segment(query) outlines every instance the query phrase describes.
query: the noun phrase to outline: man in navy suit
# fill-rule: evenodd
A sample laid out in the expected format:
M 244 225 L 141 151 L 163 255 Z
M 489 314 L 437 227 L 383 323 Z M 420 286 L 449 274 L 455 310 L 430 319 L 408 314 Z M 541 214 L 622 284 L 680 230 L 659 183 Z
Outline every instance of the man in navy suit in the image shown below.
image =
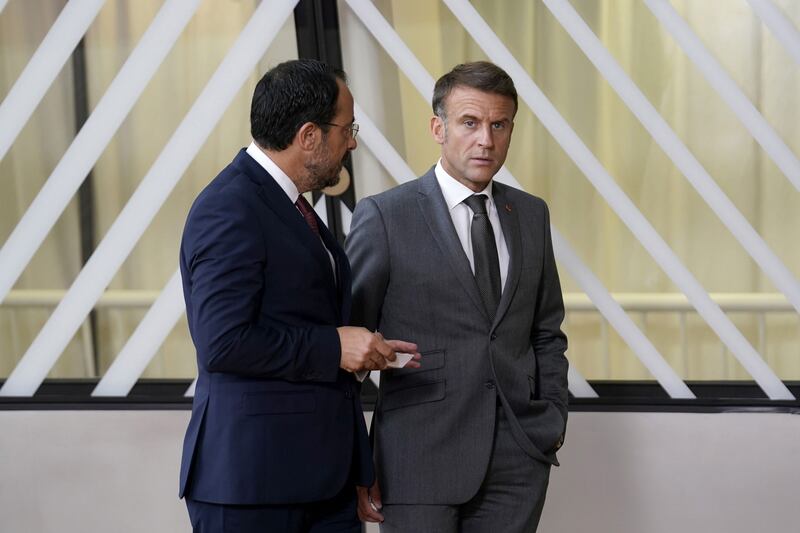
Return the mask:
M 189 327 L 197 351 L 198 375 L 191 419 L 184 442 L 179 495 L 185 497 L 194 532 L 296 532 L 361 531 L 356 508 L 356 486 L 369 487 L 374 479 L 371 453 L 359 397 L 360 384 L 354 376 L 355 372 L 385 368 L 397 351 L 416 352 L 416 344 L 388 340 L 363 328 L 347 327 L 350 309 L 350 268 L 344 252 L 301 194 L 336 184 L 345 156 L 356 147 L 352 96 L 346 86 L 344 73 L 315 60 L 294 60 L 276 66 L 257 83 L 251 106 L 251 133 L 254 140 L 199 194 L 188 215 L 181 246 L 180 263 Z

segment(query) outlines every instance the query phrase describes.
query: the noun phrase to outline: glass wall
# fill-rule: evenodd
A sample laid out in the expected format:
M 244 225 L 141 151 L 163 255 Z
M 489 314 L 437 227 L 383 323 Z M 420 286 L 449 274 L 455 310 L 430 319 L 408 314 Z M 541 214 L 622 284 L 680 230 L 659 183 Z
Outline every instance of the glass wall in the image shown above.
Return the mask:
M 199 191 L 249 142 L 249 103 L 256 82 L 269 67 L 297 56 L 293 17 L 289 17 L 255 70 L 246 81 L 108 288 L 115 293 L 115 307 L 97 307 L 94 332 L 88 322 L 76 335 L 51 372 L 49 377 L 82 377 L 103 374 L 140 321 L 148 307 L 177 268 L 180 237 L 188 209 Z M 259 4 L 258 0 L 204 0 L 94 167 L 94 244 L 101 240 L 177 128 Z M 74 80 L 72 62 L 68 61 L 0 165 L 0 240 L 5 241 L 75 137 Z M 40 295 L 44 289 L 68 290 L 81 268 L 80 228 L 78 201 L 72 200 L 0 309 L 0 376 L 8 376 L 52 313 L 52 305 L 34 307 L 11 305 L 17 295 Z M 84 37 L 86 81 L 90 111 L 94 108 L 164 3 L 159 0 L 107 0 Z M 4 99 L 66 3 L 58 0 L 10 1 L 0 15 L 0 94 Z M 183 317 L 144 373 L 144 377 L 193 377 L 196 373 L 194 352 Z M 118 303 L 133 299 L 143 303 Z
M 543 2 L 471 0 L 474 7 L 593 154 L 701 284 L 722 303 L 732 301 L 761 302 L 768 312 L 753 312 L 754 304 L 727 315 L 782 379 L 800 378 L 800 319 L 762 271 L 589 60 Z M 800 227 L 800 195 L 653 14 L 641 0 L 570 0 L 571 5 L 699 162 L 794 276 L 800 278 L 800 257 L 795 228 Z M 748 374 L 696 312 L 662 311 L 664 301 L 675 301 L 680 291 L 529 108 L 520 101 L 507 167 L 526 190 L 548 201 L 554 225 L 611 293 L 644 302 L 629 314 L 683 379 L 750 379 Z M 798 127 L 800 68 L 744 0 L 673 0 L 671 4 L 795 154 L 800 154 Z M 428 132 L 431 107 L 383 50 L 348 4 L 340 1 L 343 39 L 355 97 L 417 174 L 423 174 L 438 158 L 437 147 Z M 459 62 L 489 59 L 444 2 L 376 0 L 375 5 L 434 80 Z M 581 311 L 581 289 L 561 264 L 562 283 L 569 307 L 566 328 L 570 338 L 569 359 L 589 379 L 652 379 L 648 371 L 599 313 Z M 357 194 L 372 194 L 395 183 L 363 146 L 356 155 Z M 800 28 L 800 4 L 787 0 L 774 3 Z
M 471 0 L 476 9 L 601 164 L 709 293 L 759 303 L 764 313 L 744 307 L 727 315 L 782 379 L 800 380 L 800 319 L 753 260 L 570 37 L 543 2 L 524 0 Z M 720 187 L 793 275 L 800 278 L 800 253 L 796 236 L 800 221 L 800 195 L 645 4 L 639 0 L 570 0 L 571 5 Z M 662 308 L 679 290 L 534 114 L 521 100 L 507 167 L 525 189 L 549 202 L 553 223 L 610 292 L 643 303 L 629 314 L 684 379 L 750 379 L 697 312 Z M 50 377 L 102 376 L 176 268 L 179 240 L 187 210 L 200 189 L 249 141 L 249 99 L 256 81 L 271 65 L 297 56 L 294 21 L 289 18 L 110 285 L 120 301 L 138 299 L 144 303 L 98 307 L 53 368 Z M 100 241 L 172 135 L 258 5 L 258 0 L 205 0 L 93 168 L 93 241 Z M 672 0 L 675 9 L 793 152 L 799 155 L 800 68 L 744 0 Z M 438 147 L 429 135 L 430 105 L 376 41 L 346 1 L 338 1 L 344 62 L 356 100 L 417 175 L 423 173 L 438 160 Z M 0 164 L 0 240 L 4 243 L 76 135 L 75 72 L 69 60 Z M 0 378 L 9 374 L 51 314 L 52 304 L 18 306 L 19 298 L 67 290 L 81 269 L 81 208 L 74 198 L 0 308 Z M 458 63 L 487 57 L 445 4 L 428 0 L 374 0 L 376 6 L 434 80 Z M 85 82 L 91 112 L 163 4 L 158 0 L 107 0 L 85 36 Z M 568 304 L 569 359 L 588 379 L 651 379 L 650 374 L 598 312 L 584 309 L 582 289 L 561 264 L 562 282 Z M 10 1 L 0 15 L 0 94 L 4 99 L 66 2 L 56 0 Z M 194 351 L 182 318 L 146 371 L 144 377 L 192 377 L 195 373 Z M 383 191 L 396 183 L 362 142 L 353 159 L 357 198 Z M 800 2 L 776 0 L 775 4 L 799 29 Z

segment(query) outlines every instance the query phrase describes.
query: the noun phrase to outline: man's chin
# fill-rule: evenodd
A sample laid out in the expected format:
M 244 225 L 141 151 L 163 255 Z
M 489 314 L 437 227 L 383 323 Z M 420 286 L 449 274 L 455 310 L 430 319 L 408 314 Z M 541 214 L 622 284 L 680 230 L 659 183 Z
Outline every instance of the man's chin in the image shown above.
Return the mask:
M 327 179 L 324 184 L 323 187 L 324 188 L 332 187 L 338 184 L 340 180 L 340 174 L 341 168 L 340 168 L 335 175 Z
M 468 177 L 472 183 L 479 184 L 488 185 L 489 183 L 496 174 L 497 170 L 491 171 L 487 169 L 484 171 L 471 173 Z
M 340 177 L 338 171 L 336 174 L 327 177 L 317 176 L 313 182 L 314 186 L 311 188 L 314 190 L 319 191 L 326 188 L 334 186 L 340 182 Z

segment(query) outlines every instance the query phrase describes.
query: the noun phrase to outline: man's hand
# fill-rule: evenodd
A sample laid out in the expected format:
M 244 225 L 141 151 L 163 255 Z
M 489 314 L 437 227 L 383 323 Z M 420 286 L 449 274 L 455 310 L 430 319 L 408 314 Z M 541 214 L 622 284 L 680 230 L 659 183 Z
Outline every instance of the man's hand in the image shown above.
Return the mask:
M 369 488 L 360 486 L 356 486 L 358 503 L 357 510 L 359 519 L 364 522 L 384 522 L 384 516 L 379 512 L 382 507 L 381 494 L 377 479 L 374 484 Z
M 417 348 L 415 344 L 402 341 L 387 341 L 378 333 L 373 333 L 361 327 L 341 327 L 337 329 L 340 338 L 341 352 L 340 367 L 350 372 L 355 372 L 367 370 L 381 370 L 386 368 L 388 362 L 396 359 L 395 350 L 400 350 L 415 354 L 415 359 L 419 359 L 416 352 Z
M 421 355 L 417 352 L 418 348 L 416 344 L 404 341 L 396 340 L 386 340 L 385 342 L 396 352 L 413 354 L 412 359 L 402 368 L 420 368 Z

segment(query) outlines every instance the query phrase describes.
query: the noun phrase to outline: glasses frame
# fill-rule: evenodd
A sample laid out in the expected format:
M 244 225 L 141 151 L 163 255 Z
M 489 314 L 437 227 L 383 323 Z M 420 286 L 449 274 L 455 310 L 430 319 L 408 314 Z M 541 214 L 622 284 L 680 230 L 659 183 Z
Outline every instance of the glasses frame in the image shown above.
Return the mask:
M 334 126 L 342 128 L 348 131 L 348 134 L 351 139 L 355 140 L 358 134 L 359 130 L 359 124 L 355 122 L 349 125 L 341 125 L 334 123 L 324 122 L 326 123 L 320 123 L 323 125 Z

